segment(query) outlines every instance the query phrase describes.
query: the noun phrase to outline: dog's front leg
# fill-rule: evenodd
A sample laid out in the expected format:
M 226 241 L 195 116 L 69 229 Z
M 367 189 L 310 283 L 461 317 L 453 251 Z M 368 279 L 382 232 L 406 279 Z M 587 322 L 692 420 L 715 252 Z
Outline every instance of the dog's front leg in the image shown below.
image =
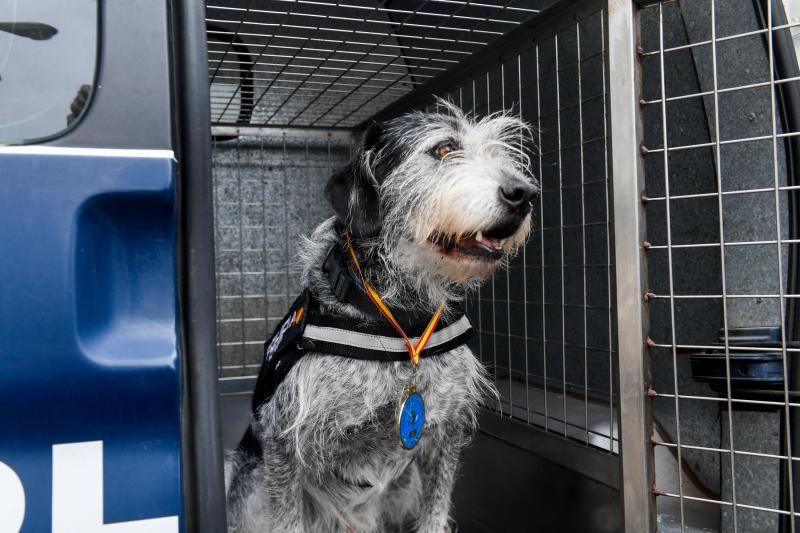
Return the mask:
M 264 462 L 266 472 L 265 481 L 266 497 L 269 503 L 271 518 L 270 531 L 292 533 L 300 533 L 304 532 L 301 473 L 296 458 L 284 442 L 275 438 L 268 438 L 263 442 Z
M 418 460 L 418 465 L 422 481 L 422 488 L 420 514 L 417 520 L 417 533 L 446 533 L 450 531 L 448 523 L 451 503 L 451 496 L 456 475 L 462 446 L 459 439 L 452 439 L 454 441 L 442 443 L 423 451 Z

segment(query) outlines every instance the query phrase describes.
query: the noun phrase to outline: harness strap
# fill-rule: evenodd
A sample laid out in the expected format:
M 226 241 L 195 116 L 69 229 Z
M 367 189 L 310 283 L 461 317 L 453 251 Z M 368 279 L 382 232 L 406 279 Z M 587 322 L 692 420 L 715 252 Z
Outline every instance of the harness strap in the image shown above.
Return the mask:
M 323 271 L 327 274 L 331 290 L 336 298 L 342 303 L 352 305 L 365 315 L 376 320 L 382 320 L 383 318 L 346 267 L 339 244 L 334 244 L 330 249 L 323 264 Z

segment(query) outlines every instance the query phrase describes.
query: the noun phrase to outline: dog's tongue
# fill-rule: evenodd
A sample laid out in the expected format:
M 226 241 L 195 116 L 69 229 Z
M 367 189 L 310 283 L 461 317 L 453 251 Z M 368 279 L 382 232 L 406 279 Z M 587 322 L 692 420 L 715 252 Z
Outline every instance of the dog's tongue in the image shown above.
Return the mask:
M 501 247 L 500 240 L 487 237 L 483 236 L 482 232 L 478 232 L 474 238 L 476 242 L 486 245 L 486 246 L 494 249 L 498 249 Z
M 457 247 L 461 252 L 477 256 L 498 259 L 502 256 L 501 244 L 500 240 L 483 236 L 479 231 L 475 236 L 467 239 L 462 239 L 457 243 Z

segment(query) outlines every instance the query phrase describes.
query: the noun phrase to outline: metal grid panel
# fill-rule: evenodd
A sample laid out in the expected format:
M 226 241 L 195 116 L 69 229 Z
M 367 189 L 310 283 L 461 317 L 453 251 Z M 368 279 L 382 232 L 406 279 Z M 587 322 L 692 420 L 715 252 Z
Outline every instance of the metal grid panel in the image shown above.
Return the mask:
M 535 227 L 526 248 L 468 302 L 468 311 L 478 332 L 473 348 L 490 370 L 501 396 L 501 413 L 601 449 L 618 451 L 614 384 L 615 368 L 612 266 L 611 218 L 606 133 L 606 101 L 604 15 L 600 11 L 550 37 L 542 39 L 445 95 L 468 112 L 479 116 L 503 110 L 518 113 L 535 128 L 537 149 L 532 153 L 533 173 L 542 180 L 542 194 L 534 211 Z
M 797 458 L 795 432 L 800 384 L 793 375 L 797 352 L 794 304 L 799 297 L 792 281 L 796 274 L 796 190 L 797 125 L 787 116 L 790 97 L 800 79 L 778 64 L 779 50 L 796 22 L 787 22 L 779 2 L 726 2 L 711 0 L 689 0 L 681 2 L 660 2 L 641 8 L 642 115 L 644 123 L 645 206 L 648 232 L 643 248 L 648 264 L 648 283 L 645 297 L 650 314 L 648 346 L 652 370 L 653 441 L 659 530 L 666 531 L 797 531 Z M 770 328 L 768 334 L 746 328 Z
M 544 0 L 506 0 L 497 3 L 465 0 L 382 0 L 375 2 L 345 2 L 329 0 L 206 0 L 207 13 L 212 122 L 216 124 L 245 123 L 270 125 L 352 127 L 369 118 L 395 100 L 435 77 L 539 12 Z
M 324 186 L 329 176 L 349 159 L 352 147 L 348 141 L 306 139 L 302 140 L 270 137 L 246 138 L 213 143 L 214 202 L 217 290 L 217 327 L 219 374 L 222 379 L 257 375 L 263 355 L 263 343 L 285 313 L 300 290 L 300 274 L 294 262 L 300 235 L 309 235 L 313 228 L 333 213 L 324 197 Z

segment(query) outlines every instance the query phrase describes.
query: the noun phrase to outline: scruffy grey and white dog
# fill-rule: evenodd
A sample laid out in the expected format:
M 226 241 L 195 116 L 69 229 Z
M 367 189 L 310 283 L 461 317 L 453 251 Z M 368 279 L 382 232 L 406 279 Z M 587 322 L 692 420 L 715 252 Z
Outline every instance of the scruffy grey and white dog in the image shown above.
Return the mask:
M 366 361 L 315 353 L 303 356 L 254 418 L 250 429 L 260 442 L 261 457 L 239 452 L 229 459 L 227 466 L 229 532 L 275 532 L 450 531 L 450 499 L 461 450 L 475 431 L 477 407 L 492 389 L 483 367 L 465 344 L 443 354 L 421 359 L 415 385 L 424 395 L 427 411 L 423 439 L 410 451 L 399 446 L 395 429 L 399 395 L 412 376 L 411 362 Z M 353 161 L 330 179 L 326 191 L 337 216 L 319 225 L 300 251 L 304 282 L 327 313 L 371 321 L 354 306 L 339 302 L 321 268 L 329 249 L 343 238 L 336 229 L 337 220 L 346 227 L 364 267 L 364 274 L 391 309 L 432 313 L 444 302 L 449 313 L 471 288 L 475 288 L 523 245 L 531 227 L 530 204 L 537 189 L 524 148 L 530 136 L 526 123 L 503 113 L 478 120 L 464 115 L 457 107 L 439 101 L 440 113 L 410 113 L 369 129 Z

